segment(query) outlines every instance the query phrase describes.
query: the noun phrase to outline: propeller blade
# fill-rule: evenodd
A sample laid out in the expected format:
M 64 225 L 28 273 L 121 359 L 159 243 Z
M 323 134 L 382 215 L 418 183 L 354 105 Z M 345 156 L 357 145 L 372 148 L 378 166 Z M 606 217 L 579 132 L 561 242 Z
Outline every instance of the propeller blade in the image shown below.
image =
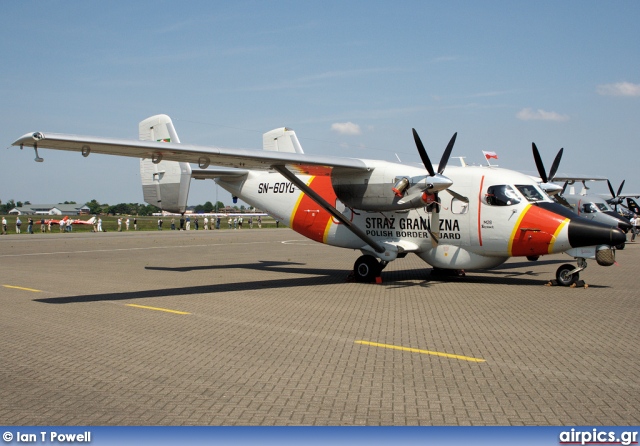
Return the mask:
M 447 189 L 445 190 L 455 198 L 463 202 L 468 203 L 469 203 L 469 201 L 468 197 L 463 196 L 460 194 L 450 189 Z
M 431 220 L 430 225 L 431 229 L 428 230 L 432 240 L 432 247 L 437 247 L 440 239 L 439 232 L 440 219 L 439 218 L 439 209 L 436 203 L 431 213 Z
M 555 158 L 552 164 L 551 169 L 549 173 L 548 179 L 549 181 L 553 181 L 553 177 L 554 178 L 560 163 L 561 158 L 563 153 L 563 148 L 561 148 Z
M 559 194 L 558 193 L 555 197 L 556 201 L 560 204 L 566 207 L 571 208 L 571 206 L 569 202 L 563 197 Z
M 611 198 L 616 198 L 616 194 L 613 190 L 613 186 L 611 186 L 611 181 L 607 180 L 607 186 L 609 186 L 609 192 L 611 192 Z
M 609 180 L 607 178 L 607 184 L 611 194 L 612 198 L 615 198 L 616 196 L 616 194 L 615 194 L 612 186 Z
M 616 197 L 620 195 L 623 188 L 624 184 L 626 180 L 623 180 L 619 187 L 617 192 Z
M 445 169 L 452 151 L 455 141 L 457 137 L 457 131 L 452 137 L 449 142 L 443 154 L 439 164 L 438 167 L 438 173 L 441 174 L 443 173 Z
M 543 183 L 547 183 L 548 182 L 548 178 L 541 158 L 538 150 L 535 144 L 536 143 L 532 143 L 532 147 L 533 153 L 534 158 L 538 172 Z
M 415 142 L 422 161 L 430 176 L 435 176 L 435 172 L 433 168 L 432 164 L 422 143 L 418 134 L 413 127 L 412 130 Z
M 565 181 L 563 185 L 562 192 L 561 190 L 560 195 L 562 195 L 564 193 L 567 186 L 569 182 L 570 181 Z

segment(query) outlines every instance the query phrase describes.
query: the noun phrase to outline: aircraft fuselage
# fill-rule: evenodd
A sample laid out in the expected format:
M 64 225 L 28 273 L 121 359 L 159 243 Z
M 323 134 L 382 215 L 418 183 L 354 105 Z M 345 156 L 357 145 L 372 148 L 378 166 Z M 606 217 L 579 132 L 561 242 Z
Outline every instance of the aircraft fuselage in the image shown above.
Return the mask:
M 468 198 L 468 203 L 445 192 L 439 192 L 440 211 L 438 220 L 433 221 L 432 208 L 426 205 L 415 209 L 380 211 L 368 211 L 347 206 L 338 199 L 330 175 L 302 176 L 302 181 L 319 194 L 375 241 L 415 253 L 428 263 L 436 267 L 454 269 L 479 269 L 497 266 L 513 256 L 536 256 L 563 252 L 582 243 L 569 235 L 570 217 L 556 213 L 556 205 L 527 175 L 494 167 L 447 167 L 446 175 L 453 181 L 452 189 L 460 195 Z M 219 185 L 249 204 L 269 213 L 297 232 L 315 241 L 339 247 L 357 249 L 366 252 L 370 250 L 363 241 L 310 198 L 277 172 L 252 171 L 240 180 L 216 179 Z M 370 181 L 360 186 L 364 199 L 375 199 L 384 205 L 383 200 L 393 200 L 391 189 L 398 174 L 407 170 L 407 166 L 391 163 L 381 167 L 380 161 L 376 161 L 376 168 L 386 173 L 373 185 Z M 492 192 L 505 190 L 514 197 L 498 202 L 487 196 Z M 604 240 L 588 242 L 592 244 L 605 243 L 609 230 L 600 227 Z M 431 239 L 434 232 L 440 242 L 435 247 Z M 526 198 L 523 191 L 534 197 Z

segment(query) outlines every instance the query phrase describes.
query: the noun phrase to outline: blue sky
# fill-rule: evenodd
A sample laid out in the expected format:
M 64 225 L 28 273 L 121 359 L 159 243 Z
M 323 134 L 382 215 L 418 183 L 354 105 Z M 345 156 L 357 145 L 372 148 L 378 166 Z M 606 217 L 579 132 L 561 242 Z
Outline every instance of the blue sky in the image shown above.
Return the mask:
M 482 1 L 232 1 L 150 2 L 34 1 L 0 2 L 0 135 L 5 147 L 25 133 L 36 131 L 137 138 L 138 121 L 161 112 L 171 116 L 183 143 L 260 149 L 264 132 L 283 125 L 295 130 L 306 153 L 391 160 L 419 163 L 410 128 L 417 128 L 433 161 L 437 161 L 453 132 L 459 132 L 453 156 L 467 156 L 467 163 L 483 163 L 482 150 L 497 151 L 500 166 L 535 172 L 530 143 L 536 142 L 548 170 L 558 149 L 565 147 L 561 172 L 607 176 L 616 187 L 626 178 L 625 192 L 640 192 L 639 160 L 640 156 L 640 2 L 634 1 Z M 33 152 L 12 147 L 0 151 L 0 199 L 40 203 L 97 200 L 102 203 L 143 202 L 137 160 L 41 150 L 45 163 L 33 163 Z M 193 181 L 189 205 L 216 199 L 212 181 Z M 607 192 L 606 185 L 594 185 L 594 191 Z M 230 197 L 220 189 L 219 198 L 227 203 Z

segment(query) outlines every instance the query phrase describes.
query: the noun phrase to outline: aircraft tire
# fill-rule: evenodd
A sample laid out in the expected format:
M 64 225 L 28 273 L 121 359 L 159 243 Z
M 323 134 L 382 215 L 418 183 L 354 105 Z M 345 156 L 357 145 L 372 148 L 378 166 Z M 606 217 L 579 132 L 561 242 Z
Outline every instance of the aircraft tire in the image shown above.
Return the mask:
M 356 281 L 361 282 L 371 282 L 375 280 L 375 278 L 379 276 L 382 270 L 382 268 L 380 264 L 376 258 L 370 255 L 363 255 L 358 258 L 354 264 L 354 276 Z
M 576 282 L 579 278 L 579 273 L 569 274 L 569 273 L 576 268 L 570 264 L 564 264 L 559 267 L 556 273 L 556 279 L 558 284 L 564 286 L 570 286 Z

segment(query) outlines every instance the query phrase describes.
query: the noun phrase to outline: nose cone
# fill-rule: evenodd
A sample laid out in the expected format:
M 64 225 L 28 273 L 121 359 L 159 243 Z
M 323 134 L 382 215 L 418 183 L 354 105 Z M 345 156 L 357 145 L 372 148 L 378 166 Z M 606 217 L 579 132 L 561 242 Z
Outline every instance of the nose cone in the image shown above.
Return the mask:
M 616 246 L 626 242 L 626 236 L 623 230 L 600 223 L 579 218 L 575 218 L 570 221 L 568 229 L 569 243 L 574 248 L 587 246 L 602 245 Z
M 629 220 L 623 216 L 615 212 L 611 211 L 606 211 L 604 213 L 616 219 L 618 223 L 618 228 L 622 230 L 623 232 L 627 233 L 632 227 L 632 226 Z

